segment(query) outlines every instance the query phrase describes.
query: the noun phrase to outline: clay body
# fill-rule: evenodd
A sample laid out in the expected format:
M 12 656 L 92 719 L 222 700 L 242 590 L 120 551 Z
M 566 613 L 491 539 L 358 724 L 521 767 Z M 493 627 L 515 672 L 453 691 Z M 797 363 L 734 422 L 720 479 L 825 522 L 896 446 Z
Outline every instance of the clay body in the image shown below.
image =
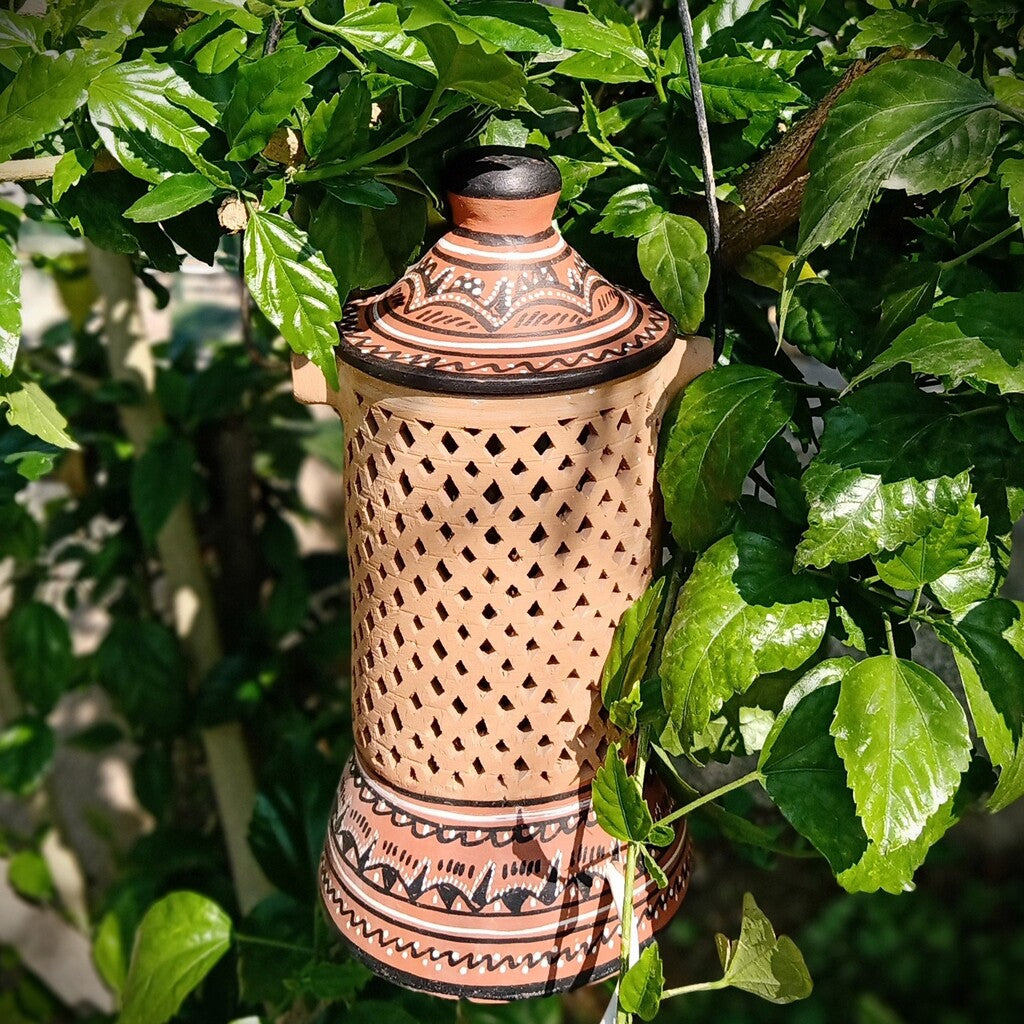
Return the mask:
M 523 165 L 502 156 L 488 195 L 473 195 L 495 160 L 480 159 L 484 172 L 468 173 L 450 198 L 455 224 L 390 290 L 347 306 L 338 353 L 341 388 L 330 394 L 313 364 L 296 361 L 295 388 L 299 400 L 327 402 L 338 410 L 345 429 L 347 520 L 353 611 L 353 699 L 356 752 L 342 780 L 325 848 L 321 883 L 328 912 L 359 955 L 385 976 L 411 987 L 468 998 L 510 999 L 573 987 L 615 971 L 619 942 L 614 890 L 625 852 L 598 827 L 589 803 L 589 785 L 616 733 L 601 711 L 598 682 L 616 622 L 650 582 L 661 553 L 654 452 L 662 414 L 676 391 L 710 363 L 709 347 L 700 339 L 678 338 L 665 312 L 610 284 L 564 243 L 550 222 L 557 196 L 547 169 L 532 181 L 507 181 Z M 670 882 L 663 891 L 642 875 L 635 894 L 640 943 L 668 921 L 686 891 L 690 844 L 682 826 L 658 858 Z M 666 792 L 655 780 L 648 795 L 657 816 L 670 809 Z

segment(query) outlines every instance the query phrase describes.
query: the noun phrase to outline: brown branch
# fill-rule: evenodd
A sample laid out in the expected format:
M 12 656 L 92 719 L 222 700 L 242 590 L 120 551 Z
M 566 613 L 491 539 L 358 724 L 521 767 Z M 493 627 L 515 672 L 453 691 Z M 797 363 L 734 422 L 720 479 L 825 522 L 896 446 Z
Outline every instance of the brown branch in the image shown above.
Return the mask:
M 917 57 L 930 59 L 925 53 L 896 47 L 873 60 L 859 60 L 853 63 L 843 77 L 821 101 L 789 129 L 778 143 L 735 182 L 742 201 L 742 207 L 729 203 L 720 204 L 722 220 L 722 257 L 725 265 L 734 265 L 759 246 L 774 240 L 798 222 L 809 175 L 808 161 L 812 148 L 832 108 L 843 93 L 856 81 L 879 64 L 893 60 Z M 699 214 L 694 203 L 693 215 Z

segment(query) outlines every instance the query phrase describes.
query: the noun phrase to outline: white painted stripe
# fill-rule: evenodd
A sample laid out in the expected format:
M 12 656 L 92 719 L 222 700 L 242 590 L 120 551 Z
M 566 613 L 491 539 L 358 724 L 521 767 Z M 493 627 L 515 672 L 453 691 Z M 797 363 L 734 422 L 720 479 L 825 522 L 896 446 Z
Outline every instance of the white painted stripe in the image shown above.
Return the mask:
M 446 342 L 433 337 L 427 338 L 406 332 L 389 323 L 380 328 L 381 333 L 393 335 L 399 339 L 432 349 L 447 349 L 465 352 L 475 352 L 502 350 L 513 352 L 549 348 L 559 352 L 569 345 L 610 334 L 630 321 L 635 314 L 635 304 L 630 296 L 626 295 L 627 304 L 626 311 L 615 320 L 592 330 L 555 338 L 546 338 L 530 341 L 510 342 L 487 342 L 468 339 L 464 342 Z M 381 320 L 377 302 L 367 312 L 372 324 Z
M 484 257 L 504 264 L 518 262 L 527 262 L 561 252 L 566 246 L 561 236 L 556 236 L 556 242 L 542 249 L 519 252 L 498 251 L 459 245 L 453 242 L 446 236 L 441 238 L 436 244 L 437 248 L 454 254 L 477 257 Z
M 510 936 L 527 937 L 537 935 L 550 936 L 552 929 L 551 921 L 544 925 L 518 929 L 505 927 L 495 930 L 484 928 L 474 928 L 468 921 L 450 926 L 424 918 L 407 915 L 390 907 L 384 908 L 381 904 L 379 895 L 365 890 L 343 861 L 339 862 L 334 856 L 334 848 L 332 843 L 329 848 L 331 861 L 339 880 L 344 876 L 344 887 L 359 896 L 365 905 L 378 908 L 381 915 L 400 920 L 415 927 L 463 938 L 491 941 L 500 941 Z M 602 913 L 604 909 L 599 905 L 595 908 L 572 919 L 574 926 L 579 926 Z M 663 866 L 666 874 L 672 871 L 685 850 L 687 843 L 679 844 L 669 863 Z M 635 895 L 657 887 L 652 879 L 648 879 L 647 883 L 635 890 Z

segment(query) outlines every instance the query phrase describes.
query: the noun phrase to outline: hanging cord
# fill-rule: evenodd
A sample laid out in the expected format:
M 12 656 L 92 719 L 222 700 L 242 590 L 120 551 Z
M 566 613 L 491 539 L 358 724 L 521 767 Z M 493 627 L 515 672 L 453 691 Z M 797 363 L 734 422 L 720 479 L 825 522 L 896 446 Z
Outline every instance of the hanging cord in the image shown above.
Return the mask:
M 714 353 L 716 361 L 723 351 L 725 340 L 724 313 L 724 286 L 721 263 L 721 232 L 714 171 L 706 111 L 700 81 L 698 60 L 694 43 L 693 26 L 687 0 L 677 0 L 688 76 L 696 117 L 701 153 L 708 223 L 711 293 L 714 307 Z

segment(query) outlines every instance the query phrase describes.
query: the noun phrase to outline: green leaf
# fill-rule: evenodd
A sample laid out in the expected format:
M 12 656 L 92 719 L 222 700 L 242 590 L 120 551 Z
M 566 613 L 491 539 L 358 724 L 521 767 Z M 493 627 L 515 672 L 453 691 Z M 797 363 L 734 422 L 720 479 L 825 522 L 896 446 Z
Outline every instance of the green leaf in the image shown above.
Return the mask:
M 297 225 L 282 216 L 254 211 L 245 232 L 243 247 L 246 281 L 254 300 L 266 317 L 281 333 L 293 350 L 310 358 L 324 373 L 330 385 L 337 389 L 338 383 L 334 347 L 338 342 L 337 326 L 341 313 L 337 280 L 321 254 Z
M 694 39 L 698 50 L 703 50 L 713 34 L 731 27 L 744 16 L 761 8 L 769 0 L 716 0 L 693 18 Z
M 691 218 L 675 214 L 665 214 L 653 229 L 643 236 L 638 243 L 637 255 L 641 271 L 648 281 L 655 296 L 666 310 L 675 318 L 681 332 L 693 332 L 704 318 L 704 295 L 709 281 L 710 263 L 707 251 L 707 238 L 703 228 Z
M 478 2 L 459 3 L 458 10 L 462 22 L 499 49 L 506 52 L 545 53 L 556 53 L 563 49 L 562 42 L 550 13 L 544 6 L 535 4 L 524 4 L 515 0 L 478 0 Z
M 151 546 L 172 512 L 179 503 L 187 498 L 194 478 L 196 457 L 193 447 L 184 437 L 167 432 L 153 440 L 133 465 L 131 480 L 131 498 L 137 524 L 146 544 Z
M 874 563 L 881 579 L 896 589 L 913 590 L 940 579 L 946 574 L 962 566 L 976 549 L 983 546 L 987 549 L 988 519 L 982 516 L 974 494 L 968 494 L 959 510 L 928 531 L 923 537 L 892 552 L 874 556 Z
M 823 279 L 802 281 L 794 288 L 786 322 L 785 339 L 811 357 L 844 370 L 859 363 L 866 335 L 857 315 L 837 289 Z
M 90 40 L 89 45 L 100 46 L 104 49 L 119 49 L 136 33 L 153 0 L 91 0 L 86 10 L 77 20 L 76 27 L 88 29 L 97 34 Z
M 49 767 L 55 751 L 55 737 L 53 731 L 41 717 L 23 717 L 0 729 L 0 788 L 20 797 L 28 796 L 37 789 Z
M 0 14 L 0 64 L 15 72 L 27 57 L 34 53 L 41 53 L 44 49 L 45 19 L 36 16 L 22 15 L 3 10 Z
M 74 661 L 70 631 L 64 618 L 49 605 L 34 600 L 17 603 L 9 616 L 4 637 L 7 657 L 17 690 L 24 701 L 40 714 L 47 715 L 71 684 Z
M 248 34 L 241 28 L 235 27 L 219 33 L 195 53 L 194 62 L 198 72 L 209 75 L 219 75 L 234 65 L 245 52 L 248 45 Z
M 989 600 L 977 605 L 957 622 L 958 629 L 966 644 L 966 651 L 953 647 L 975 727 L 994 766 L 999 769 L 998 782 L 986 806 L 993 812 L 1004 809 L 1024 794 L 1024 711 L 1024 628 L 1022 624 L 1022 604 L 1007 600 Z
M 0 160 L 6 160 L 18 151 L 38 143 L 57 128 L 85 102 L 90 80 L 117 60 L 117 55 L 97 51 L 71 50 L 55 55 L 51 52 L 34 54 L 25 59 L 12 82 L 0 94 Z
M 263 23 L 260 18 L 246 9 L 246 0 L 164 0 L 177 6 L 212 15 L 224 14 L 233 23 L 250 32 L 259 32 L 263 27 Z
M 837 881 L 849 892 L 874 892 L 880 890 L 896 895 L 914 889 L 913 875 L 924 862 L 930 849 L 958 819 L 953 810 L 956 799 L 954 795 L 926 823 L 920 836 L 909 843 L 884 853 L 878 844 L 870 841 L 863 855 L 856 864 L 837 875 Z
M 758 907 L 752 895 L 748 893 L 744 895 L 742 924 L 739 939 L 731 940 L 721 934 L 716 934 L 716 944 L 724 972 L 724 985 L 752 993 L 772 1003 L 783 1004 L 806 998 L 812 991 L 812 982 L 802 955 L 793 941 L 787 935 L 777 938 L 771 924 Z
M 899 265 L 894 275 L 893 287 L 883 299 L 881 305 L 881 316 L 878 328 L 878 336 L 882 342 L 889 342 L 904 329 L 930 310 L 934 303 L 941 271 L 938 264 L 926 262 Z
M 1016 158 L 1010 158 L 1005 160 L 999 165 L 998 172 L 1001 183 L 1008 193 L 1008 205 L 1011 215 L 1019 220 L 1024 219 L 1024 159 Z
M 313 93 L 308 81 L 338 56 L 338 49 L 323 47 L 311 51 L 298 47 L 290 46 L 239 67 L 234 88 L 224 112 L 223 125 L 232 148 L 227 155 L 229 160 L 244 160 L 261 151 L 266 145 L 274 131 L 290 116 L 294 108 Z
M 552 8 L 549 14 L 566 49 L 584 51 L 606 57 L 621 56 L 640 67 L 650 67 L 650 58 L 642 46 L 638 44 L 634 26 L 618 23 L 610 24 L 582 12 Z
M 763 63 L 743 56 L 725 56 L 700 63 L 701 86 L 709 121 L 726 123 L 748 118 L 761 111 L 775 112 L 799 99 L 802 94 L 800 90 L 784 81 L 782 77 Z M 678 77 L 671 82 L 670 88 L 687 96 L 691 95 L 687 77 Z
M 879 65 L 844 91 L 833 107 L 810 155 L 810 175 L 804 199 L 798 255 L 805 257 L 820 246 L 828 246 L 855 226 L 883 184 L 919 193 L 964 182 L 980 174 L 989 162 L 998 130 L 998 115 L 993 108 L 994 99 L 981 85 L 949 65 L 937 61 L 899 60 Z
M 668 880 L 667 876 L 647 846 L 641 845 L 639 849 L 644 869 L 648 875 L 655 883 L 659 889 L 664 889 L 668 887 Z
M 796 397 L 785 381 L 772 371 L 758 367 L 733 365 L 717 368 L 696 378 L 686 389 L 664 436 L 658 479 L 674 539 L 684 551 L 699 551 L 729 528 L 730 506 L 739 499 L 745 479 L 771 439 L 785 427 L 793 412 Z
M 154 904 L 147 912 L 138 929 L 124 990 L 119 1024 L 162 1024 L 175 1015 L 186 998 L 199 984 L 231 945 L 231 921 L 218 904 L 194 892 L 174 892 Z
M 324 962 L 309 962 L 289 981 L 289 985 L 294 991 L 309 995 L 316 999 L 335 1003 L 340 1002 L 351 1003 L 374 977 L 370 970 L 355 960 L 347 960 L 340 963 Z
M 629 720 L 635 728 L 635 711 L 639 704 L 639 689 L 653 645 L 660 614 L 664 582 L 663 576 L 646 590 L 623 615 L 616 627 L 611 649 L 603 667 L 601 679 L 601 693 L 603 702 L 616 722 L 614 708 L 617 702 L 626 700 L 634 710 Z M 616 721 L 624 729 L 628 725 Z
M 512 109 L 518 106 L 525 96 L 527 81 L 523 68 L 503 54 L 488 52 L 477 42 L 468 44 L 461 43 L 452 28 L 442 25 L 434 25 L 419 31 L 437 70 L 438 88 L 460 92 L 474 99 L 504 109 Z
M 611 196 L 603 210 L 601 219 L 595 226 L 593 230 L 598 233 L 607 233 L 617 237 L 627 237 L 638 238 L 655 229 L 666 214 L 660 203 L 660 196 L 656 195 L 656 191 L 649 184 L 635 184 L 620 190 Z
M 382 211 L 357 207 L 328 195 L 317 207 L 310 224 L 310 240 L 322 252 L 338 283 L 339 294 L 346 297 L 352 288 L 367 289 L 392 283 L 405 269 L 422 240 L 426 225 L 426 202 L 422 196 L 405 190 L 399 190 L 395 207 Z
M 909 11 L 895 10 L 880 10 L 860 21 L 858 33 L 850 44 L 850 50 L 854 53 L 862 53 L 869 48 L 901 46 L 911 49 L 921 49 L 937 34 L 937 29 Z
M 118 708 L 132 726 L 155 736 L 173 735 L 183 717 L 186 701 L 185 692 L 187 669 L 177 638 L 169 628 L 155 621 L 117 618 L 95 655 L 97 681 L 107 690 Z
M 635 1014 L 645 1021 L 653 1020 L 660 1008 L 664 985 L 664 975 L 662 963 L 657 943 L 652 941 L 641 953 L 636 963 L 631 966 L 621 978 L 619 992 L 619 1006 L 627 1013 Z
M 1020 327 L 1024 313 L 1024 297 L 1015 292 L 999 293 L 976 293 L 940 305 L 901 333 L 887 350 L 852 382 L 854 386 L 901 363 L 907 363 L 914 372 L 949 378 L 955 383 L 968 379 L 993 384 L 1002 393 L 1024 393 L 1024 335 Z
M 67 422 L 49 397 L 45 395 L 39 385 L 32 381 L 10 380 L 0 386 L 0 404 L 7 403 L 7 420 L 11 425 L 19 427 L 28 433 L 60 448 L 77 449 L 77 445 L 67 432 Z
M 961 429 L 945 400 L 903 383 L 882 383 L 859 389 L 826 414 L 820 450 L 802 477 L 809 506 L 808 527 L 797 550 L 797 564 L 824 567 L 833 562 L 851 562 L 866 555 L 893 550 L 920 537 L 960 509 L 971 487 L 966 470 L 975 462 L 972 437 Z
M 436 71 L 426 47 L 422 41 L 404 30 L 399 19 L 397 6 L 392 3 L 377 3 L 349 13 L 334 27 L 358 52 L 368 54 L 381 66 L 387 67 L 389 62 L 395 62 L 398 66 L 396 73 L 403 73 L 402 65 L 433 75 Z
M 383 209 L 396 204 L 398 200 L 394 192 L 384 184 L 373 179 L 353 179 L 333 178 L 325 183 L 325 188 L 329 194 L 344 203 L 376 209 Z
M 1020 602 L 1003 599 L 991 599 L 978 603 L 957 618 L 957 631 L 966 644 L 966 653 L 977 668 L 991 704 L 1009 730 L 1014 741 L 1019 742 L 1024 736 L 1024 626 L 1021 621 L 1024 607 Z
M 21 269 L 15 246 L 5 238 L 0 238 L 0 375 L 7 376 L 12 372 L 20 341 L 22 328 L 21 305 Z
M 858 818 L 853 797 L 847 784 L 846 771 L 829 731 L 839 697 L 839 682 L 854 663 L 850 657 L 824 660 L 804 676 L 790 692 L 762 748 L 759 765 L 764 787 L 786 819 L 822 853 L 836 875 L 857 863 L 867 847 L 868 840 Z
M 89 112 L 93 125 L 106 147 L 131 174 L 154 184 L 174 174 L 189 173 L 195 165 L 202 168 L 205 163 L 199 155 L 199 150 L 209 137 L 209 131 L 197 121 L 193 111 L 198 110 L 201 116 L 216 121 L 219 112 L 169 66 L 140 59 L 120 64 L 103 72 L 91 85 L 89 91 Z
M 23 850 L 10 857 L 7 868 L 7 880 L 13 890 L 25 899 L 36 901 L 48 901 L 53 899 L 56 892 L 51 874 L 46 861 L 40 854 L 32 850 Z
M 352 78 L 341 93 L 337 94 L 329 100 L 322 101 L 310 116 L 304 128 L 304 144 L 309 155 L 322 163 L 337 160 L 344 160 L 364 147 L 369 137 L 372 101 L 369 89 L 359 78 Z
M 998 575 L 990 544 L 984 543 L 974 548 L 963 561 L 930 584 L 929 589 L 942 606 L 951 610 L 963 608 L 974 602 L 994 596 L 998 588 Z
M 65 152 L 61 157 L 54 171 L 52 182 L 52 199 L 54 203 L 59 202 L 63 195 L 72 187 L 92 168 L 95 154 L 91 150 L 79 149 L 73 149 Z
M 621 758 L 619 744 L 612 744 L 607 753 L 605 761 L 595 774 L 592 790 L 593 807 L 599 824 L 608 835 L 625 842 L 643 842 L 651 831 L 653 820 L 636 778 L 629 775 Z
M 843 676 L 835 718 L 831 727 L 837 749 L 846 766 L 848 779 L 866 833 L 883 854 L 918 839 L 931 816 L 953 795 L 970 759 L 971 742 L 963 709 L 941 679 L 920 665 L 886 655 L 867 659 L 856 664 Z
M 793 574 L 791 550 L 769 537 L 743 531 L 720 540 L 701 555 L 682 590 L 675 614 L 667 632 L 661 668 L 664 704 L 671 721 L 661 739 L 673 753 L 685 751 L 692 735 L 703 730 L 729 697 L 746 691 L 759 675 L 800 667 L 820 646 L 829 617 L 827 593 L 820 580 Z
M 606 56 L 583 51 L 562 60 L 554 69 L 555 73 L 561 76 L 610 84 L 619 84 L 648 81 L 648 72 L 645 66 L 626 56 L 617 53 Z
M 151 223 L 171 219 L 213 198 L 220 189 L 198 173 L 173 176 L 160 182 L 125 211 L 125 217 L 136 222 Z

